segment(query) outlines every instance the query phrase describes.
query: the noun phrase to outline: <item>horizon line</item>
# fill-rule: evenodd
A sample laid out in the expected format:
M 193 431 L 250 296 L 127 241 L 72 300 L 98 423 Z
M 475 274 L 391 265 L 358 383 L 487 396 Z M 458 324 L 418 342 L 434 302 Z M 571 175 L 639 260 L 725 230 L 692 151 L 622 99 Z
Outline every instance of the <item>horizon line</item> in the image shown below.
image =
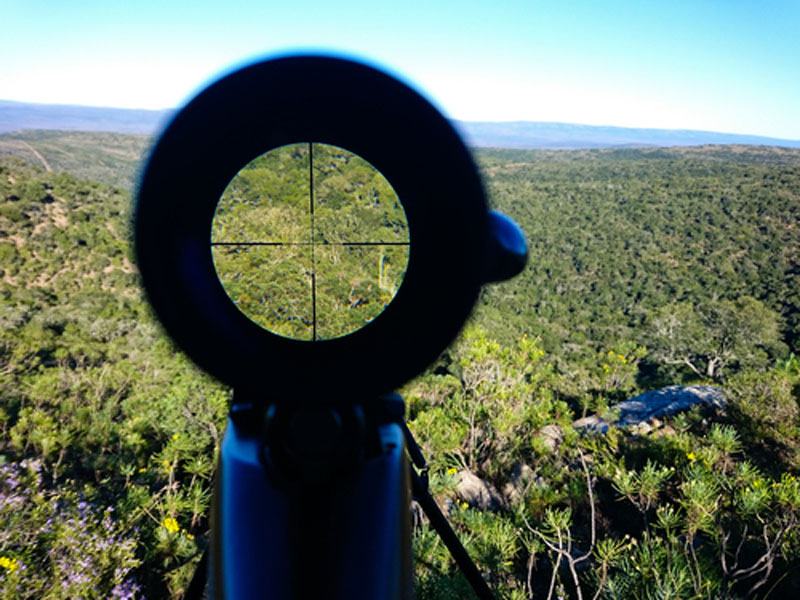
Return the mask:
M 772 140 L 800 143 L 800 138 L 784 137 L 753 133 L 739 133 L 706 129 L 680 128 L 652 126 L 642 126 L 599 124 L 593 124 L 575 121 L 559 121 L 516 119 L 482 119 L 476 120 L 445 116 L 448 121 L 452 122 L 472 124 L 502 125 L 507 124 L 565 125 L 577 127 L 596 128 L 611 128 L 616 129 L 673 132 L 696 133 L 739 136 L 762 138 Z M 154 108 L 142 108 L 88 104 L 30 101 L 0 98 L 0 103 L 54 107 L 142 112 L 152 113 L 162 115 L 179 111 L 180 107 Z

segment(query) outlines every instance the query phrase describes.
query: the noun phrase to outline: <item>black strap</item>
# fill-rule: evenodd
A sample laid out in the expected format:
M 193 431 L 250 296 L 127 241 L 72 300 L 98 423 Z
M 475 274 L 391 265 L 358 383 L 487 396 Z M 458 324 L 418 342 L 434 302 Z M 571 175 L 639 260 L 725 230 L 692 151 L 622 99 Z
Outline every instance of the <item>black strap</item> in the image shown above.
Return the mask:
M 406 438 L 409 455 L 414 466 L 420 469 L 421 475 L 411 468 L 412 493 L 427 516 L 433 528 L 441 538 L 455 560 L 457 565 L 480 600 L 495 600 L 495 597 L 444 515 L 429 492 L 427 474 L 428 468 L 420 449 L 407 426 L 403 421 L 402 425 Z
M 189 586 L 184 596 L 184 600 L 202 600 L 205 596 L 205 591 L 207 579 L 208 548 L 206 548 L 203 553 L 195 571 Z

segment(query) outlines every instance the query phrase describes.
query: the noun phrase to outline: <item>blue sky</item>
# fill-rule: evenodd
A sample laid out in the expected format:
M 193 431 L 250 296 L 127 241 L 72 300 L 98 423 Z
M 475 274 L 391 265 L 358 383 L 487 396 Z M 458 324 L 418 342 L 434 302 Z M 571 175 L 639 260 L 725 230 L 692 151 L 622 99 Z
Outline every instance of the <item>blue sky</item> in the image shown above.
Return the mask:
M 800 1 L 605 1 L 467 0 L 325 1 L 309 0 L 290 2 L 146 0 L 0 0 L 0 99 L 122 107 L 163 108 L 178 106 L 212 78 L 247 60 L 295 50 L 326 50 L 361 57 L 395 72 L 420 89 L 450 117 L 468 120 L 529 120 L 640 127 L 702 129 L 800 140 Z

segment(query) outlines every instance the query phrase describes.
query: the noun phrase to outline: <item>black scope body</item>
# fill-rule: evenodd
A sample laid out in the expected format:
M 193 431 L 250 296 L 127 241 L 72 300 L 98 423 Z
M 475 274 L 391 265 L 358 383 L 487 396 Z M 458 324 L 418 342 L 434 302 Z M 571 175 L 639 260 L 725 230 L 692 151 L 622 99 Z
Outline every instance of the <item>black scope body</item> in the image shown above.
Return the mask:
M 201 368 L 233 387 L 271 398 L 313 403 L 346 397 L 363 399 L 391 391 L 424 370 L 451 342 L 472 310 L 482 284 L 507 278 L 520 271 L 528 257 L 524 236 L 510 219 L 489 211 L 483 184 L 471 155 L 452 126 L 429 101 L 406 84 L 369 65 L 334 57 L 301 55 L 265 60 L 235 71 L 209 86 L 182 108 L 165 129 L 151 153 L 138 189 L 134 220 L 136 254 L 146 294 L 166 331 Z M 379 315 L 355 331 L 330 339 L 297 340 L 275 333 L 245 314 L 221 279 L 212 231 L 224 196 L 242 168 L 268 153 L 305 143 L 312 161 L 325 148 L 345 149 L 379 172 L 395 191 L 406 219 L 407 266 L 400 287 Z M 330 249 L 330 240 L 309 241 L 318 257 Z M 309 167 L 309 178 L 323 171 L 318 160 Z M 273 287 L 281 282 L 262 274 L 263 281 Z M 262 246 L 283 244 L 270 237 Z M 314 264 L 305 269 L 314 277 Z

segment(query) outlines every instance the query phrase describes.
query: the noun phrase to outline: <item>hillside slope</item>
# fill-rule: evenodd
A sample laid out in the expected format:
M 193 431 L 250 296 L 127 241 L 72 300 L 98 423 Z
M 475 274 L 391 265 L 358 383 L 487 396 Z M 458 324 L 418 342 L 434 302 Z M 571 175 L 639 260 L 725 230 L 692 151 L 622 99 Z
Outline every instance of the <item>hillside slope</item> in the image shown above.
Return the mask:
M 451 519 L 481 569 L 504 597 L 546 596 L 557 551 L 536 541 L 566 536 L 592 557 L 572 582 L 564 570 L 560 586 L 581 585 L 585 597 L 604 587 L 623 599 L 644 588 L 654 598 L 666 580 L 674 597 L 745 597 L 757 582 L 784 598 L 798 586 L 800 503 L 800 416 L 795 395 L 800 387 L 800 360 L 786 356 L 786 344 L 796 344 L 799 171 L 796 153 L 742 147 L 668 151 L 480 152 L 478 158 L 494 205 L 515 217 L 528 232 L 531 264 L 517 280 L 487 288 L 471 325 L 435 367 L 404 387 L 409 424 L 429 460 L 431 489 Z M 130 195 L 126 191 L 5 158 L 0 163 L 0 532 L 0 596 L 12 598 L 133 597 L 180 599 L 208 540 L 208 511 L 216 457 L 231 393 L 193 367 L 162 333 L 143 299 L 129 244 Z M 684 366 L 676 369 L 640 343 L 654 313 L 677 304 L 676 316 L 690 320 L 696 306 L 740 310 L 750 320 L 727 332 L 744 339 L 715 381 L 728 398 L 728 415 L 694 413 L 634 430 L 635 435 L 579 436 L 572 426 L 573 419 L 662 384 L 699 379 Z M 418 598 L 426 600 L 467 596 L 466 585 L 432 531 L 422 522 L 413 529 Z M 459 480 L 476 477 L 497 487 L 507 508 L 493 511 L 463 496 Z M 730 541 L 753 571 L 724 572 L 725 548 L 706 542 L 714 534 Z
M 511 216 L 524 228 L 530 243 L 530 266 L 511 283 L 487 288 L 475 320 L 494 330 L 513 337 L 523 328 L 542 337 L 549 351 L 565 347 L 579 353 L 623 341 L 642 341 L 650 318 L 658 309 L 681 302 L 698 304 L 711 299 L 754 297 L 782 315 L 783 340 L 797 352 L 800 333 L 800 291 L 797 278 L 800 268 L 800 150 L 725 146 L 704 148 L 637 150 L 604 150 L 565 152 L 484 150 L 477 153 L 493 205 Z
M 0 156 L 17 156 L 29 163 L 56 172 L 67 172 L 79 178 L 113 185 L 129 190 L 133 188 L 139 168 L 153 140 L 150 136 L 130 134 L 94 132 L 34 130 L 0 135 Z
M 453 121 L 470 146 L 481 147 L 535 149 L 573 149 L 596 148 L 690 146 L 716 144 L 735 145 L 761 145 L 800 148 L 800 140 L 781 139 L 754 135 L 746 135 L 694 130 L 663 129 L 584 125 L 568 123 L 519 121 L 515 122 L 479 122 Z
M 51 130 L 108 132 L 153 135 L 175 111 L 165 110 L 121 109 L 120 108 L 30 103 L 5 100 L 0 100 L 0 133 L 24 130 Z

